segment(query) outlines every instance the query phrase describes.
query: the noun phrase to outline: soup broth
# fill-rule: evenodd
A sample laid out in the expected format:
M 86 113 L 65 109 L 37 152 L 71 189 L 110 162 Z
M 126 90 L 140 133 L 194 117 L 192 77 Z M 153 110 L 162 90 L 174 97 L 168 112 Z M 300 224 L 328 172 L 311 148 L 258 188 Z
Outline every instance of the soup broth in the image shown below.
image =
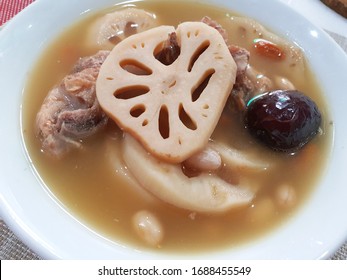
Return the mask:
M 283 153 L 275 152 L 260 144 L 250 136 L 238 113 L 226 108 L 213 135 L 212 139 L 253 155 L 262 160 L 276 163 L 270 169 L 248 174 L 250 179 L 258 183 L 259 187 L 255 198 L 250 205 L 219 214 L 205 214 L 179 209 L 160 200 L 140 188 L 130 187 L 127 178 L 120 176 L 118 171 L 112 163 L 114 157 L 119 157 L 122 138 L 119 128 L 110 120 L 105 130 L 90 138 L 83 140 L 83 149 L 72 151 L 62 160 L 56 160 L 46 156 L 41 150 L 41 144 L 35 133 L 35 118 L 45 97 L 51 88 L 60 82 L 80 57 L 92 55 L 98 50 L 84 44 L 87 31 L 94 20 L 104 13 L 123 8 L 124 3 L 88 16 L 66 30 L 46 49 L 30 74 L 24 95 L 22 116 L 24 140 L 30 157 L 40 177 L 50 191 L 68 211 L 89 228 L 114 241 L 134 247 L 175 252 L 199 252 L 229 248 L 257 239 L 289 220 L 304 203 L 319 180 L 327 158 L 331 142 L 331 130 L 325 102 L 319 87 L 307 63 L 302 77 L 284 67 L 279 63 L 270 61 L 255 54 L 250 42 L 262 34 L 253 34 L 254 38 L 247 38 L 243 28 L 234 24 L 233 16 L 238 16 L 231 11 L 208 5 L 186 1 L 138 1 L 130 4 L 155 14 L 161 24 L 176 26 L 183 21 L 200 21 L 202 17 L 208 16 L 221 24 L 229 34 L 229 41 L 250 51 L 250 65 L 271 79 L 280 76 L 289 79 L 296 88 L 311 97 L 317 104 L 323 114 L 323 121 L 319 135 L 297 153 Z M 137 235 L 133 228 L 132 217 L 139 210 L 147 210 L 155 214 L 161 223 L 164 231 L 164 240 L 154 248 L 144 243 Z M 227 174 L 232 182 L 239 182 L 237 173 Z

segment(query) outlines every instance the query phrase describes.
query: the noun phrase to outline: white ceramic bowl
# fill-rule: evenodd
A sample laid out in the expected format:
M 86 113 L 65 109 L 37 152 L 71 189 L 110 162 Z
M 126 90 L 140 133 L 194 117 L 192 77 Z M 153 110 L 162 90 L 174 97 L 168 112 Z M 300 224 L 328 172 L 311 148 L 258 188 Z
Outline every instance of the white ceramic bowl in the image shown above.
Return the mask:
M 20 123 L 20 110 L 23 89 L 29 71 L 42 51 L 53 38 L 66 27 L 85 13 L 116 4 L 117 0 L 63 0 L 57 1 L 37 0 L 7 24 L 0 33 L 0 75 L 1 113 L 0 148 L 1 152 L 0 171 L 1 216 L 15 233 L 38 254 L 48 259 L 132 259 L 183 258 L 183 256 L 159 254 L 138 251 L 116 244 L 89 230 L 58 204 L 36 177 L 23 145 Z M 280 2 L 272 0 L 237 0 L 231 1 L 211 0 L 210 3 L 226 7 L 247 16 L 252 17 L 286 37 L 297 42 L 303 49 L 325 93 L 334 123 L 334 133 L 333 150 L 324 176 L 311 197 L 294 218 L 278 229 L 258 240 L 235 249 L 196 256 L 185 255 L 184 258 L 218 259 L 311 259 L 326 258 L 340 246 L 347 236 L 347 221 L 343 218 L 347 210 L 347 173 L 343 162 L 347 159 L 347 125 L 345 114 L 347 103 L 346 87 L 347 57 L 334 41 L 318 28 Z

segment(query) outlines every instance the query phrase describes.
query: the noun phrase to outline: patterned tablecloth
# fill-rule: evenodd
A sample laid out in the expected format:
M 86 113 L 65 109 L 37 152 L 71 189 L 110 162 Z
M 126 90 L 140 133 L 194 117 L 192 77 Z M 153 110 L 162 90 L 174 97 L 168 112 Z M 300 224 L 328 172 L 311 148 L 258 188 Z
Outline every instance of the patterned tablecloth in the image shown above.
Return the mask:
M 34 1 L 35 0 L 0 0 L 0 26 L 9 20 L 15 15 L 28 5 Z
M 9 259 L 16 260 L 20 259 L 25 260 L 38 260 L 42 258 L 25 245 L 7 226 L 0 217 L 0 260 L 4 260 Z M 0 26 L 4 24 L 20 11 L 35 0 L 0 0 Z M 335 260 L 347 260 L 347 241 L 331 258 Z M 347 52 L 347 38 L 331 32 L 328 32 L 330 36 L 334 38 L 337 43 Z

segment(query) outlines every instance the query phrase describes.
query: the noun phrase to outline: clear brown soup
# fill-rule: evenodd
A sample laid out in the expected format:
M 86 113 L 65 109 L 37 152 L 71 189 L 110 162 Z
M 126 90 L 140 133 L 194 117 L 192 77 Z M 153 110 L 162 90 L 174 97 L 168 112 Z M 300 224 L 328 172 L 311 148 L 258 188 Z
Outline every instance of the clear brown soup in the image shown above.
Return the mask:
M 271 78 L 280 73 L 294 84 L 296 88 L 308 95 L 318 104 L 323 116 L 322 132 L 298 153 L 292 154 L 276 153 L 264 147 L 251 138 L 239 117 L 229 112 L 221 120 L 212 138 L 227 143 L 233 147 L 246 151 L 263 159 L 276 162 L 276 166 L 266 171 L 250 175 L 251 179 L 257 181 L 261 186 L 251 206 L 216 215 L 201 214 L 179 209 L 156 199 L 143 199 L 142 192 L 138 193 L 132 188 L 128 188 L 126 181 L 119 176 L 108 159 L 108 146 L 110 141 L 116 148 L 120 141 L 116 125 L 110 123 L 106 130 L 91 138 L 84 141 L 84 151 L 73 151 L 63 160 L 52 160 L 41 152 L 39 140 L 35 137 L 35 117 L 48 91 L 62 79 L 70 70 L 75 62 L 81 57 L 93 54 L 97 51 L 83 45 L 85 35 L 89 25 L 100 13 L 90 15 L 64 31 L 42 54 L 29 76 L 24 96 L 22 121 L 25 143 L 30 157 L 36 170 L 51 193 L 63 204 L 66 209 L 85 225 L 111 240 L 136 247 L 175 252 L 199 252 L 233 247 L 254 240 L 279 227 L 295 215 L 314 190 L 321 176 L 331 144 L 331 130 L 325 102 L 319 86 L 307 64 L 304 76 L 298 77 L 281 68 L 281 65 L 255 55 L 251 52 L 250 64 Z M 169 1 L 158 2 L 150 1 L 140 1 L 133 4 L 148 11 L 155 13 L 160 21 L 168 25 L 176 25 L 181 22 L 199 20 L 206 15 L 221 23 L 228 32 L 230 40 L 236 45 L 251 49 L 244 39 L 244 35 L 232 26 L 229 17 L 235 12 L 196 3 Z M 163 225 L 165 236 L 160 248 L 152 248 L 141 241 L 133 230 L 132 217 L 136 212 L 144 209 L 155 213 Z M 295 201 L 284 207 L 277 200 L 279 186 L 290 185 L 295 192 Z M 122 5 L 113 7 L 109 11 L 119 9 Z M 238 174 L 230 174 L 236 178 Z

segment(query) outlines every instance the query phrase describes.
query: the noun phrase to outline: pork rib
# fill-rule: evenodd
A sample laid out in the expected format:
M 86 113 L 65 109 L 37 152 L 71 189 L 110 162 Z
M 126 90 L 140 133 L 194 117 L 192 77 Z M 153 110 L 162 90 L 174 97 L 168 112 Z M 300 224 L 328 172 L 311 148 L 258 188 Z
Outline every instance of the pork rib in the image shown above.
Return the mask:
M 108 118 L 101 108 L 96 97 L 95 84 L 99 71 L 100 67 L 108 55 L 109 51 L 100 51 L 96 54 L 89 57 L 81 58 L 73 68 L 72 72 L 63 79 L 61 83 L 50 91 L 44 101 L 36 118 L 36 124 L 37 134 L 41 141 L 42 145 L 42 151 L 54 157 L 60 158 L 74 147 L 81 148 L 81 140 L 96 133 L 106 125 Z

